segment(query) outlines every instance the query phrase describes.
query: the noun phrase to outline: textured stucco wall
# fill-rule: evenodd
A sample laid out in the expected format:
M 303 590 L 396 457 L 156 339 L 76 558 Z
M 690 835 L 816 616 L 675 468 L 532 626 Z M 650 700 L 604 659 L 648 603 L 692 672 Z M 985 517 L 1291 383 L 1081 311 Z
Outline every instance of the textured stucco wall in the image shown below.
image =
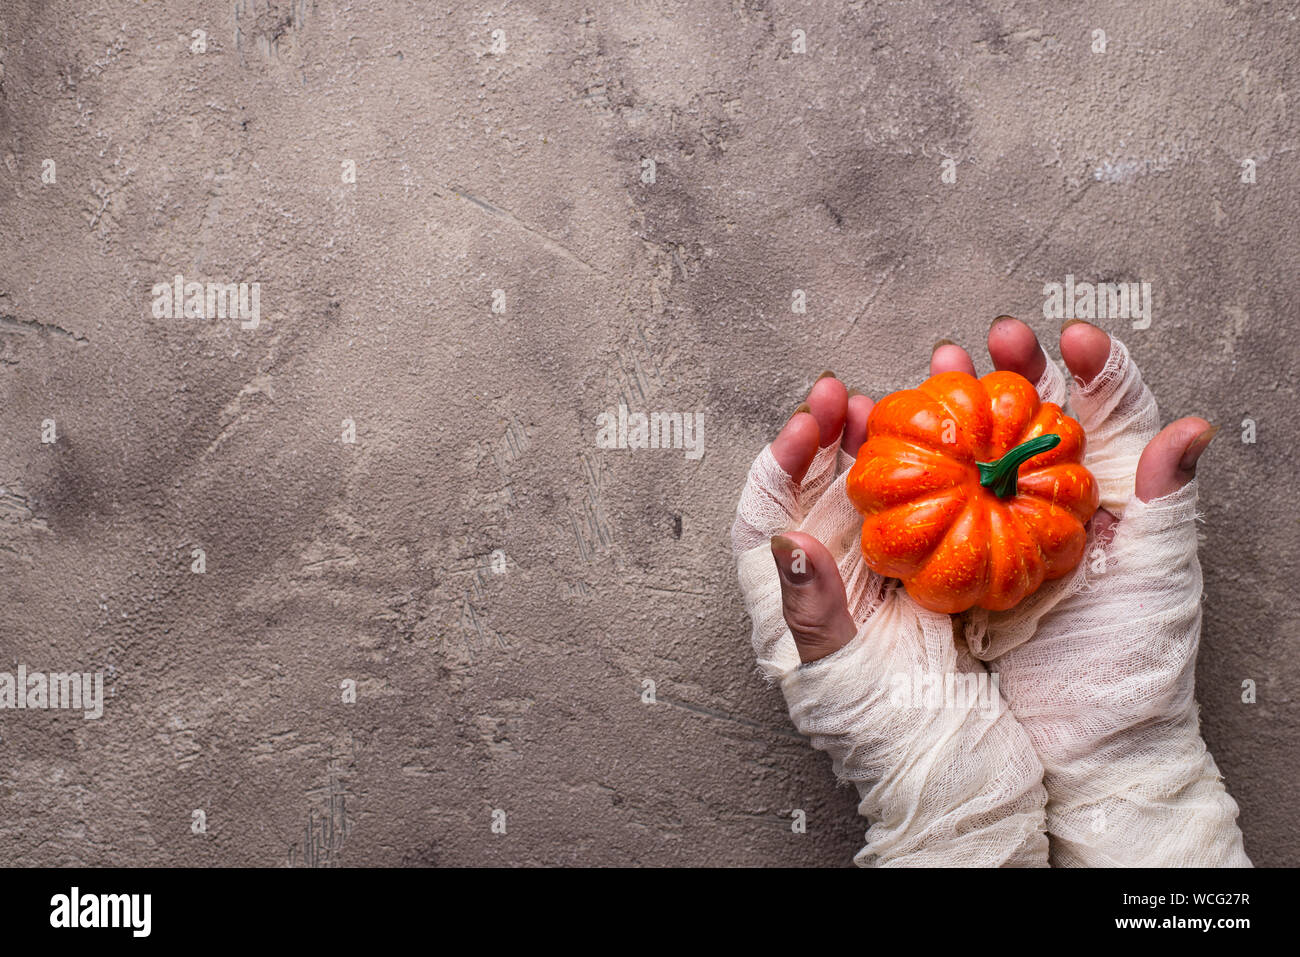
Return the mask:
M 977 348 L 997 313 L 1018 314 L 1054 344 L 1041 287 L 1066 276 L 1152 283 L 1152 326 L 1101 320 L 1130 344 L 1170 419 L 1195 412 L 1225 427 L 1202 465 L 1206 617 L 1197 681 L 1206 738 L 1240 806 L 1248 851 L 1259 865 L 1300 864 L 1292 791 L 1297 783 L 1296 442 L 1298 6 L 1294 3 L 663 3 L 95 2 L 5 0 L 0 20 L 0 655 L 13 668 L 107 670 L 111 695 L 98 722 L 59 712 L 0 712 L 0 860 L 23 864 L 848 864 L 866 825 L 754 670 L 726 532 L 747 465 L 825 367 L 874 396 L 918 381 L 940 336 Z M 593 421 L 623 398 L 634 409 L 704 413 L 706 453 L 600 451 Z M 192 280 L 260 283 L 261 323 L 153 318 L 151 288 L 179 273 Z M 808 811 L 808 834 L 790 833 L 792 808 Z M 641 703 L 642 680 L 655 681 L 658 705 Z M 491 833 L 493 809 L 506 810 L 507 834 Z M 1243 680 L 1257 683 L 1258 703 L 1241 703 Z M 791 313 L 794 289 L 806 291 L 807 314 Z M 206 553 L 205 575 L 190 572 L 194 547 Z

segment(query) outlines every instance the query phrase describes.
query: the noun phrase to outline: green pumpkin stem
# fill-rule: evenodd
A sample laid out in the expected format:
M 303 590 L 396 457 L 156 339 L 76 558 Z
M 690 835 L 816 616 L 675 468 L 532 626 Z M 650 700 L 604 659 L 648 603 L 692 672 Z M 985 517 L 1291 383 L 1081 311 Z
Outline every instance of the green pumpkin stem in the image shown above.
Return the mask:
M 1061 441 L 1060 434 L 1044 434 L 1016 446 L 995 462 L 977 462 L 980 472 L 981 485 L 992 490 L 999 498 L 1008 498 L 1016 494 L 1017 486 L 1018 468 L 1029 458 L 1056 447 Z

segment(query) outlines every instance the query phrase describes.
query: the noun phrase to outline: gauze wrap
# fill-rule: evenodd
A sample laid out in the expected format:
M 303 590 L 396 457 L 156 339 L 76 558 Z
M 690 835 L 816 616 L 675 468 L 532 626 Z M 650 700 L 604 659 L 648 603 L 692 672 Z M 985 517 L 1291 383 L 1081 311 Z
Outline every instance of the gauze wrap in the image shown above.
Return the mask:
M 965 616 L 969 648 L 999 674 L 1002 691 L 1044 765 L 1053 866 L 1250 866 L 1236 822 L 1238 810 L 1200 736 L 1194 689 L 1194 668 L 1200 632 L 1202 579 L 1196 553 L 1197 482 L 1145 504 L 1133 495 L 1138 457 L 1160 426 L 1156 403 L 1124 345 L 1114 338 L 1106 366 L 1087 388 L 1073 386 L 1071 410 L 1087 432 L 1085 463 L 1099 481 L 1101 505 L 1120 519 L 1110 545 L 1103 547 L 1090 536 L 1081 565 L 1069 577 L 1049 583 L 1015 609 L 995 614 L 974 610 Z M 1064 376 L 1051 361 L 1037 388 L 1043 400 L 1061 403 L 1065 396 Z
M 952 618 L 919 608 L 895 582 L 888 584 L 865 565 L 858 544 L 861 520 L 844 492 L 848 456 L 840 458 L 838 442 L 818 452 L 801 486 L 794 483 L 766 447 L 751 468 L 732 534 L 746 606 L 753 621 L 752 641 L 762 672 L 780 685 L 796 727 L 831 756 L 837 777 L 858 787 L 861 814 L 873 822 L 855 862 L 862 866 L 1047 866 L 1042 768 L 1025 733 L 1011 715 L 983 665 L 955 641 Z M 854 640 L 833 654 L 803 666 L 782 613 L 780 582 L 769 544 L 771 536 L 796 530 L 808 533 L 825 544 L 836 559 L 858 630 Z

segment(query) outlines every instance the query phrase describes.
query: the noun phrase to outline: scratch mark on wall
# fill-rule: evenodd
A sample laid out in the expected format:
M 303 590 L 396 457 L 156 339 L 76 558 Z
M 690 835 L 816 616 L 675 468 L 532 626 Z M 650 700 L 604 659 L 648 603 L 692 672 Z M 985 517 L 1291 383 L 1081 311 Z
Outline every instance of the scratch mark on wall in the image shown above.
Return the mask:
M 303 844 L 293 844 L 289 849 L 289 866 L 326 867 L 334 865 L 345 844 L 351 829 L 347 814 L 347 797 L 346 788 L 336 767 L 332 765 L 328 769 L 328 780 L 324 789 L 316 789 L 308 792 L 309 797 L 317 795 L 323 790 L 326 796 L 326 806 L 319 815 L 316 808 L 311 808 L 304 832 Z
M 0 315 L 0 335 L 6 330 L 27 334 L 31 332 L 36 332 L 44 336 L 53 336 L 66 339 L 80 345 L 88 343 L 87 337 L 67 330 L 56 324 L 42 322 L 32 319 L 21 319 L 8 315 Z
M 1095 180 L 1087 180 L 1061 210 L 1059 214 L 1049 225 L 1032 245 L 1013 260 L 1007 269 L 1005 275 L 1010 276 L 1028 256 L 1040 249 L 1066 216 L 1083 197 Z
M 608 276 L 607 272 L 591 264 L 564 245 L 537 228 L 521 220 L 509 212 L 467 192 L 459 187 L 453 185 L 448 187 L 451 193 L 471 203 L 489 214 L 523 230 L 537 239 L 549 250 L 593 273 Z

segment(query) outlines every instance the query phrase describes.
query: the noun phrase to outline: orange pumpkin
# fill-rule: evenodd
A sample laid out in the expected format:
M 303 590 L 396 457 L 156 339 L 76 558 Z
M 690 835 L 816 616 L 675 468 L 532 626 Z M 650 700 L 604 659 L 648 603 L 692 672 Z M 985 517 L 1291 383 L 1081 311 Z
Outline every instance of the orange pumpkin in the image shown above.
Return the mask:
M 911 596 L 921 605 L 936 612 L 959 613 L 975 605 L 994 610 L 1011 608 L 1047 580 L 1063 577 L 1079 563 L 1086 542 L 1085 524 L 1098 508 L 1098 489 L 1093 476 L 1082 464 L 1086 439 L 1082 427 L 1055 404 L 1041 402 L 1032 384 L 1016 373 L 998 371 L 978 379 L 961 371 L 936 374 L 918 387 L 885 396 L 870 413 L 867 437 L 847 478 L 847 495 L 864 517 L 860 544 L 867 564 L 879 574 L 900 579 Z

